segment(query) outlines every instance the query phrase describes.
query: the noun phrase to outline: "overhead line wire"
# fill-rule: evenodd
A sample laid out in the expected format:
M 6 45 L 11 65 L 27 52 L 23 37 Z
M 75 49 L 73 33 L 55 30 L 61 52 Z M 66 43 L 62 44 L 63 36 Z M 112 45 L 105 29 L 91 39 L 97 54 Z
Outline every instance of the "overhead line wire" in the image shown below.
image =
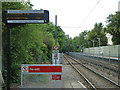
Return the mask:
M 98 0 L 94 7 L 92 9 L 85 18 L 81 24 L 85 22 L 90 15 L 94 10 L 98 4 L 99 4 L 100 0 Z M 60 26 L 63 28 L 83 28 L 81 27 L 70 27 Z
M 94 10 L 98 4 L 99 4 L 100 0 L 98 0 L 94 7 L 92 9 L 88 14 L 81 24 L 85 22 L 90 15 Z

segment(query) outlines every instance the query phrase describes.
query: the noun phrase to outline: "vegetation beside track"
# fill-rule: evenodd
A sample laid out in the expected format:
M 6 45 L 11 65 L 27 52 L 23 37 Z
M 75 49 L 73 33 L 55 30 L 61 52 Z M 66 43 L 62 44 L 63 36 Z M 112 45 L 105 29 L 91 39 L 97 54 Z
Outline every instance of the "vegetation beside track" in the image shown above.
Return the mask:
M 10 55 L 11 57 L 11 83 L 16 83 L 20 84 L 21 74 L 21 64 L 36 64 L 43 63 L 41 64 L 49 63 L 49 65 L 52 61 L 52 56 L 53 48 L 55 44 L 55 25 L 51 22 L 47 23 L 49 24 L 31 24 L 17 25 L 13 25 L 11 29 L 11 43 L 10 47 L 11 51 Z M 2 73 L 3 71 L 3 77 L 5 82 L 3 86 L 3 89 L 5 89 L 7 81 L 7 25 L 4 23 L 2 23 L 2 29 L 3 53 L 3 68 Z M 2 10 L 32 10 L 33 5 L 29 2 L 22 3 L 20 2 L 3 2 L 2 5 Z M 59 51 L 62 52 L 62 47 L 66 38 L 65 34 L 59 25 L 58 27 L 57 25 L 57 44 L 59 48 Z

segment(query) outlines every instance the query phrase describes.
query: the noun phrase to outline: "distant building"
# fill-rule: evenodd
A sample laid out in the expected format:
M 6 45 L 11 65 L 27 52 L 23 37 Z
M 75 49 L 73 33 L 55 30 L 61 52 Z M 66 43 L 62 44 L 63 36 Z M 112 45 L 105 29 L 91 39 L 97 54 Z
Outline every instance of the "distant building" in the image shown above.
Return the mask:
M 120 11 L 120 0 L 118 3 L 118 11 Z
M 108 45 L 113 45 L 112 38 L 113 36 L 111 34 L 107 33 L 106 36 L 108 40 Z

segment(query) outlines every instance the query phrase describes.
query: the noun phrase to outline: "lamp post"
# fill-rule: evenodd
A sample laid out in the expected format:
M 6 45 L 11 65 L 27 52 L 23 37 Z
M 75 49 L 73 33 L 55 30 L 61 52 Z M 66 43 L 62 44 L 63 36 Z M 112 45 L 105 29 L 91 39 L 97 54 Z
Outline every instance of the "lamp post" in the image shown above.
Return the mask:
M 92 40 L 93 44 L 93 59 L 94 57 L 94 40 Z
M 81 46 L 83 46 L 83 53 L 85 57 L 86 54 L 85 43 Z
M 94 55 L 94 40 L 88 40 L 92 42 L 93 46 L 93 57 Z
M 111 38 L 110 34 L 107 34 L 108 41 L 109 51 L 109 66 L 110 64 L 110 38 Z M 110 67 L 109 69 L 109 75 L 110 73 Z
M 85 41 L 86 39 L 86 46 L 88 42 L 87 41 L 88 35 L 85 35 L 84 38 Z M 89 45 L 88 48 L 89 50 Z M 87 55 L 87 52 L 86 53 Z
M 99 42 L 99 55 L 100 53 L 100 38 L 97 38 Z
M 89 56 L 90 58 L 90 44 L 88 40 L 88 44 Z
M 100 54 L 100 38 L 97 38 L 99 42 L 99 56 Z
M 109 45 L 109 66 L 110 64 L 110 43 Z M 110 73 L 110 65 L 109 67 L 109 75 Z

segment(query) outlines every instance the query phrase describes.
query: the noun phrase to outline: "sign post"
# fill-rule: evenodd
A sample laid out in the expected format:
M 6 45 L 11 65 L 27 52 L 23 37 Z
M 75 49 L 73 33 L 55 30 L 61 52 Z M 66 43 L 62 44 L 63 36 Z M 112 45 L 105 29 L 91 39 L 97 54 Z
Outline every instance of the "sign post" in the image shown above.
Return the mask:
M 59 58 L 60 58 L 59 54 L 59 50 L 53 50 L 52 57 L 52 63 L 54 64 L 58 64 L 59 62 Z
M 54 46 L 54 53 L 53 53 L 53 56 L 54 56 L 53 61 L 55 60 L 55 64 L 57 64 L 58 56 L 59 55 L 59 52 L 56 51 L 58 50 L 58 46 L 57 46 L 57 15 L 55 15 L 55 46 Z M 56 52 L 57 52 L 57 53 Z
M 10 26 L 8 26 L 8 30 L 7 43 L 7 50 L 8 48 L 7 58 L 8 62 L 7 60 L 7 84 L 8 86 L 6 87 L 10 87 L 10 82 L 11 74 L 10 70 L 11 72 L 11 66 L 10 53 Z
M 58 50 L 58 46 L 56 44 L 54 47 L 54 50 Z
M 57 15 L 55 15 L 55 45 L 57 45 Z
M 56 64 L 57 64 L 58 56 L 59 55 L 58 46 L 56 44 L 54 47 L 54 52 L 53 52 L 55 63 Z
M 2 20 L 8 27 L 8 31 L 7 44 L 8 51 L 7 56 L 7 90 L 10 90 L 10 85 L 11 71 L 11 67 L 10 52 L 10 29 L 13 27 L 10 27 L 14 25 L 12 24 L 19 24 L 17 25 L 22 24 L 26 24 L 33 23 L 31 24 L 36 23 L 48 23 L 49 21 L 49 11 L 45 10 L 6 10 L 8 11 L 3 11 Z
M 53 82 L 53 80 L 57 80 L 57 84 L 59 79 L 59 81 L 60 81 L 62 85 L 62 65 L 58 64 L 60 65 L 46 64 L 21 64 L 21 89 L 23 86 L 23 79 L 22 81 L 23 77 L 23 74 L 39 74 L 52 75 L 51 78 L 48 79 L 51 79 Z

